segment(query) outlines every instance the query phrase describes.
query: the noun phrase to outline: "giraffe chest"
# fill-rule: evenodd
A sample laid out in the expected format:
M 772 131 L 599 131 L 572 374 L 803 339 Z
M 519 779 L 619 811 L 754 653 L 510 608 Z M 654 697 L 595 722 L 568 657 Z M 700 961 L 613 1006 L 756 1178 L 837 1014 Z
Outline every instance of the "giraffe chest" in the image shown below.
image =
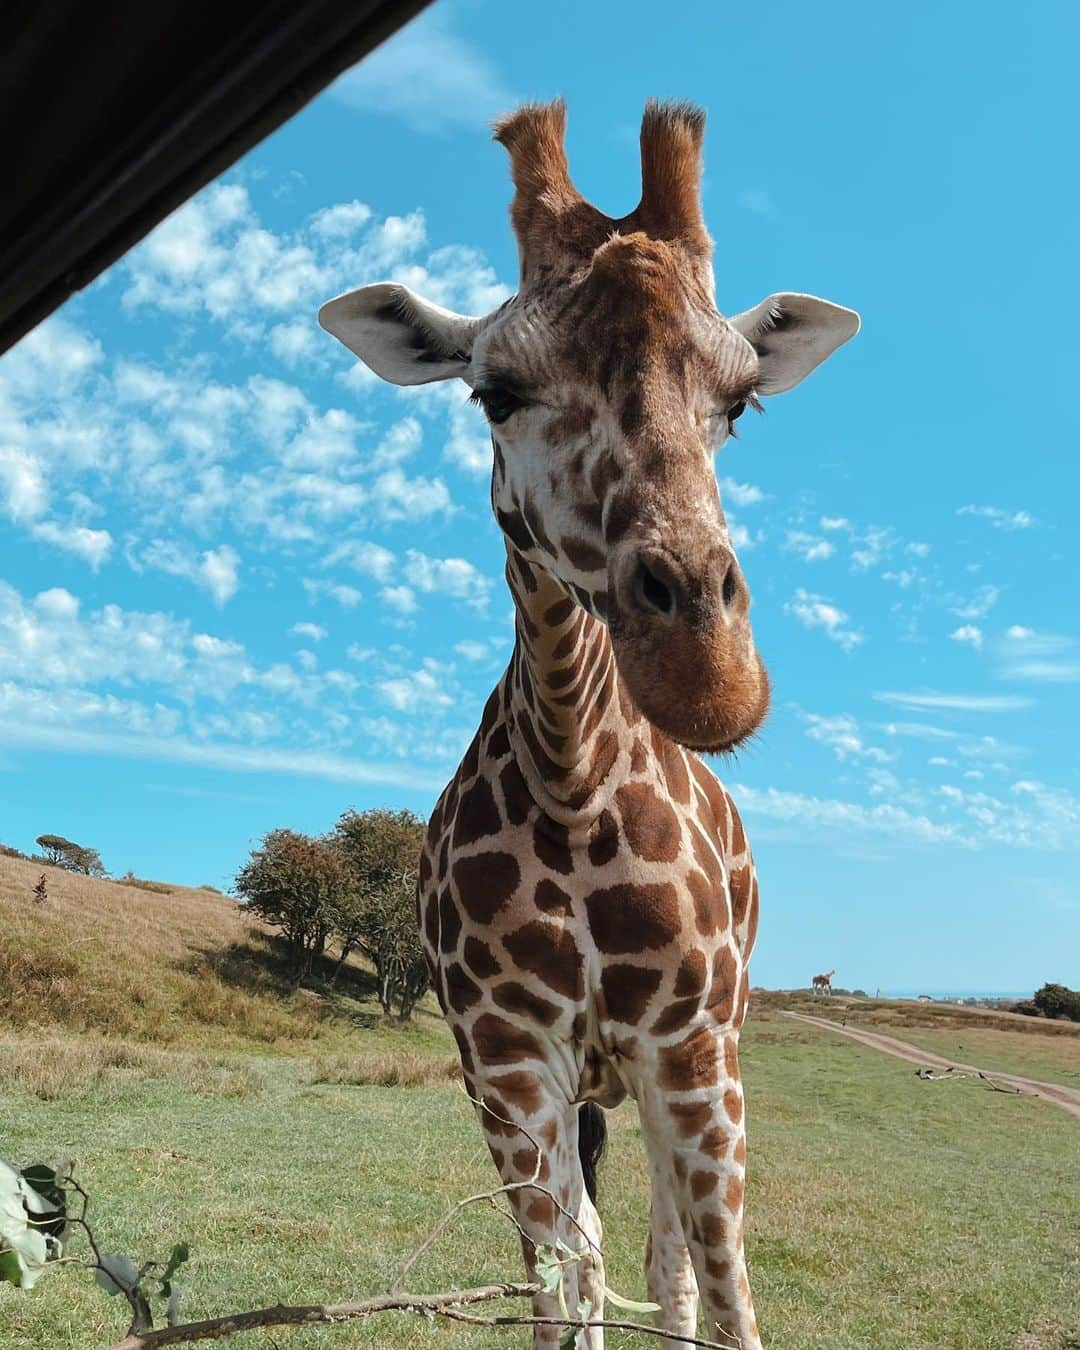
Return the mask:
M 475 1018 L 486 1010 L 548 1031 L 552 1036 L 594 1040 L 605 1052 L 636 1038 L 672 1036 L 705 1014 L 724 1025 L 736 1019 L 746 996 L 744 972 L 756 926 L 756 883 L 740 825 L 735 830 L 726 794 L 716 785 L 712 799 L 691 789 L 681 804 L 661 792 L 655 782 L 629 780 L 586 831 L 571 833 L 522 799 L 514 820 L 507 817 L 512 796 L 500 788 L 506 766 L 479 766 L 476 777 L 435 815 L 422 867 L 420 905 L 423 940 L 450 1020 Z

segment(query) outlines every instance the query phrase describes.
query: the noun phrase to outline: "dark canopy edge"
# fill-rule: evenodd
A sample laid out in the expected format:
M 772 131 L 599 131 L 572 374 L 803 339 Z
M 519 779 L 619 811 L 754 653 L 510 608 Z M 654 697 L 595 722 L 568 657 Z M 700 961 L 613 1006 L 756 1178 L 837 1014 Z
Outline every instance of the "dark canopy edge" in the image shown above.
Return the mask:
M 0 352 L 4 351 L 126 252 L 167 215 L 308 103 L 316 94 L 425 7 L 430 0 L 249 0 L 246 4 L 220 0 L 217 9 L 184 0 L 174 9 L 167 2 L 141 11 L 167 15 L 177 28 L 177 46 L 192 36 L 185 23 L 205 45 L 203 59 L 178 70 L 167 67 L 173 31 L 148 57 L 151 68 L 140 67 L 140 79 L 160 74 L 158 96 L 144 106 L 123 103 L 109 151 L 80 143 L 79 100 L 93 98 L 94 50 L 83 52 L 86 87 L 72 90 L 56 72 L 76 53 L 57 51 L 56 31 L 79 0 L 46 0 L 27 23 L 13 25 L 27 37 L 21 50 L 17 31 L 4 59 L 8 72 L 0 90 L 0 117 L 6 127 L 10 211 L 0 230 Z M 89 7 L 101 17 L 101 33 L 116 71 L 117 43 L 129 43 L 120 60 L 137 60 L 140 31 L 123 32 L 123 5 Z M 31 117 L 44 86 L 66 134 L 63 99 L 70 103 L 70 137 L 65 145 L 48 136 L 36 141 Z M 20 195 L 20 184 L 35 168 L 43 190 Z M 44 175 L 30 157 L 55 154 Z M 50 28 L 44 31 L 35 19 L 44 13 Z M 61 152 L 71 151 L 73 159 L 64 167 Z

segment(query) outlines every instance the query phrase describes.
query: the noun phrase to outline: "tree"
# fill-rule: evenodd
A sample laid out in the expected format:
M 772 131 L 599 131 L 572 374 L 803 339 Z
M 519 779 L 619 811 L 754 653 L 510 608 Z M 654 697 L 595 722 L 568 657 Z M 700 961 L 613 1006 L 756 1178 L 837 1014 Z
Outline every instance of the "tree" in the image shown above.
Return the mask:
M 103 877 L 107 875 L 97 850 L 80 845 L 62 836 L 51 834 L 43 834 L 35 840 L 47 861 L 68 871 L 96 877 Z
M 1075 991 L 1062 984 L 1047 983 L 1034 993 L 1032 1001 L 1042 1015 L 1048 1018 L 1080 1022 L 1080 991 Z
M 352 950 L 359 950 L 370 960 L 375 970 L 379 1000 L 385 1012 L 405 1022 L 428 986 L 429 975 L 417 928 L 415 905 L 418 860 L 425 829 L 424 822 L 411 812 L 376 809 L 363 812 L 345 811 L 335 828 L 335 838 L 349 867 L 353 885 L 334 919 L 333 929 L 342 949 L 338 970 Z
M 297 985 L 310 974 L 315 957 L 323 952 L 334 919 L 353 883 L 342 852 L 331 839 L 312 837 L 283 828 L 270 831 L 235 878 L 234 889 L 254 913 L 283 933 L 289 954 L 291 976 Z

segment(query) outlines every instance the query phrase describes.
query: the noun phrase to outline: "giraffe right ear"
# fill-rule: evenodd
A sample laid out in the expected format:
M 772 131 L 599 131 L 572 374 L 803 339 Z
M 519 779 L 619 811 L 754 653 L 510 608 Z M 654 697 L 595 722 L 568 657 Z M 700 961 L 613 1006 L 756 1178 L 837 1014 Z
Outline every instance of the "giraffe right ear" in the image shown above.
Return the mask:
M 325 303 L 318 312 L 318 322 L 383 379 L 398 385 L 416 385 L 463 376 L 469 367 L 473 340 L 483 320 L 459 315 L 422 299 L 402 284 L 378 283 L 347 293 Z

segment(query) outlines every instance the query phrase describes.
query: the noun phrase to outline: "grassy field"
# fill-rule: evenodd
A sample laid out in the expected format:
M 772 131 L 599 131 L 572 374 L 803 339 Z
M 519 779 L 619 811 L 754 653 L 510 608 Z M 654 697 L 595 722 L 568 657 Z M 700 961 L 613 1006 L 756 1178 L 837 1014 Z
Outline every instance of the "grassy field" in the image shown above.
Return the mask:
M 220 897 L 194 892 L 110 894 L 83 881 L 83 899 L 56 893 L 66 919 L 35 913 L 0 880 L 6 962 L 0 961 L 0 1003 L 7 998 L 0 1052 L 0 1155 L 22 1163 L 64 1154 L 76 1156 L 104 1248 L 160 1256 L 179 1238 L 191 1241 L 187 1313 L 201 1316 L 278 1301 L 328 1300 L 375 1293 L 455 1198 L 496 1183 L 468 1103 L 453 1079 L 452 1042 L 429 1008 L 412 1029 L 388 1026 L 375 1017 L 360 971 L 341 996 L 280 998 L 267 943 Z M 916 1350 L 1077 1350 L 1080 1339 L 1080 1138 L 1075 1119 L 1040 1101 L 988 1092 L 976 1082 L 921 1083 L 907 1064 L 777 1015 L 784 998 L 759 997 L 744 1038 L 750 1131 L 747 1240 L 759 1316 L 769 1350 Z M 56 1268 L 30 1294 L 0 1288 L 1 1350 L 96 1350 L 118 1338 L 125 1319 L 82 1271 Z M 631 1106 L 610 1113 L 611 1146 L 600 1176 L 610 1282 L 620 1293 L 641 1298 L 647 1191 L 643 1152 Z M 478 1210 L 463 1215 L 413 1274 L 412 1288 L 430 1290 L 520 1275 L 516 1237 L 496 1214 Z M 387 1316 L 366 1325 L 248 1337 L 252 1346 L 487 1347 L 525 1344 L 525 1332 L 488 1332 Z M 103 1035 L 100 1010 L 125 987 L 101 951 L 136 939 L 143 959 L 131 980 L 147 1001 L 130 1012 L 123 1037 Z M 16 932 L 36 959 L 49 952 L 49 923 L 55 948 L 77 967 L 68 990 L 23 982 Z M 1053 1063 L 1073 1038 L 978 1025 L 979 1035 L 1030 1039 L 1033 1061 Z M 241 998 L 248 1020 L 199 1015 L 198 994 L 205 981 L 218 1010 Z M 898 1037 L 968 1035 L 968 1027 L 897 1027 Z M 124 926 L 117 912 L 145 903 L 146 911 Z M 288 1035 L 276 1019 L 294 1017 L 303 1030 Z M 79 941 L 54 941 L 69 922 Z
M 1080 1025 L 944 1005 L 922 1005 L 904 1001 L 825 1000 L 803 995 L 778 995 L 771 991 L 763 1001 L 770 1007 L 789 1007 L 798 1011 L 845 1021 L 849 1025 L 891 1036 L 955 1061 L 1080 1088 Z

